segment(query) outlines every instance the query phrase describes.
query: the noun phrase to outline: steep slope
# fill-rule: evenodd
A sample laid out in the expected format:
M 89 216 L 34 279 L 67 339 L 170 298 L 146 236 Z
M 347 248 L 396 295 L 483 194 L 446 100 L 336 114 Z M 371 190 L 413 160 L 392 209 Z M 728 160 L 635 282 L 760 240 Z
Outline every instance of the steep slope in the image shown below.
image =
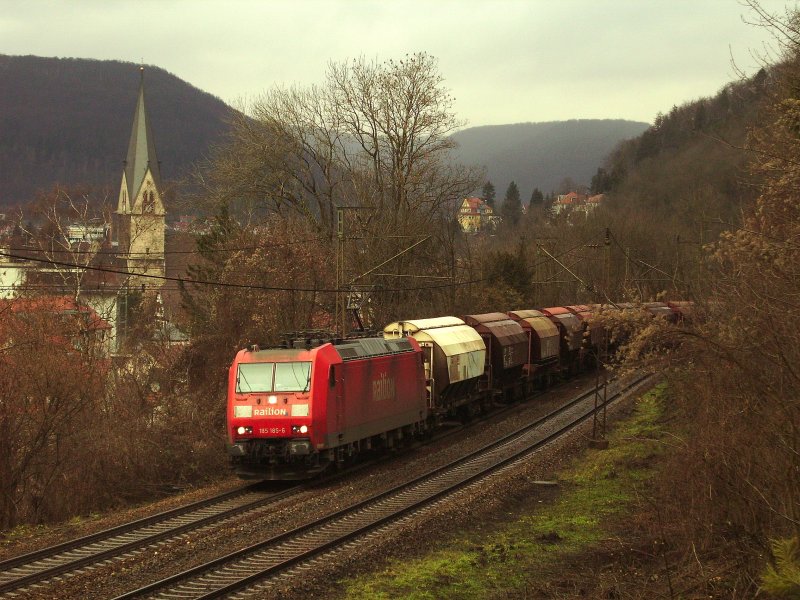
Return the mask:
M 63 185 L 84 184 L 110 188 L 115 195 L 126 153 L 139 82 L 139 65 L 121 62 L 0 55 L 0 205 L 30 202 L 38 190 L 47 189 L 58 183 Z M 145 67 L 145 82 L 148 107 L 165 181 L 176 180 L 185 176 L 193 163 L 205 154 L 212 143 L 225 130 L 224 119 L 230 108 L 221 101 L 157 67 Z
M 622 120 L 571 120 L 562 122 L 528 123 L 468 128 L 453 135 L 453 139 L 460 145 L 456 155 L 461 162 L 486 166 L 487 177 L 494 185 L 501 199 L 512 179 L 519 187 L 523 200 L 527 201 L 535 186 L 546 193 L 557 189 L 563 179 L 569 177 L 577 183 L 588 185 L 597 168 L 602 165 L 607 156 L 621 140 L 638 136 L 650 126 L 646 123 Z
M 669 113 L 657 117 L 653 126 L 638 137 L 620 144 L 610 155 L 604 167 L 608 176 L 602 191 L 610 192 L 610 200 L 623 211 L 628 212 L 635 207 L 642 210 L 664 214 L 682 214 L 687 222 L 712 218 L 725 220 L 734 219 L 753 201 L 759 190 L 757 183 L 748 174 L 748 164 L 754 155 L 747 151 L 749 131 L 758 126 L 764 115 L 762 103 L 770 98 L 770 75 L 763 69 L 749 79 L 728 84 L 715 97 L 699 99 L 671 109 Z

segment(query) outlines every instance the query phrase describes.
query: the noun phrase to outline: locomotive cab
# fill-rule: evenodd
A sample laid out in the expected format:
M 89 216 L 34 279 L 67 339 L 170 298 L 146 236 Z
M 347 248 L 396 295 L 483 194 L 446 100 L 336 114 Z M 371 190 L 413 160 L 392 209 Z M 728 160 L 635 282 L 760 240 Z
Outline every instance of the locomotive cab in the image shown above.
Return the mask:
M 241 351 L 231 368 L 229 386 L 228 427 L 229 454 L 240 475 L 247 477 L 251 468 L 255 477 L 272 470 L 277 465 L 292 465 L 304 473 L 319 466 L 316 458 L 311 459 L 313 449 L 312 378 L 314 374 L 312 350 L 277 350 Z M 292 471 L 283 467 L 282 471 Z
M 312 477 L 334 464 L 340 465 L 352 459 L 362 451 L 391 444 L 395 441 L 424 430 L 427 418 L 422 351 L 413 339 L 385 340 L 381 338 L 363 338 L 323 344 L 313 348 L 297 349 L 243 350 L 238 353 L 229 371 L 227 429 L 229 454 L 235 471 L 243 478 L 276 479 L 303 479 Z

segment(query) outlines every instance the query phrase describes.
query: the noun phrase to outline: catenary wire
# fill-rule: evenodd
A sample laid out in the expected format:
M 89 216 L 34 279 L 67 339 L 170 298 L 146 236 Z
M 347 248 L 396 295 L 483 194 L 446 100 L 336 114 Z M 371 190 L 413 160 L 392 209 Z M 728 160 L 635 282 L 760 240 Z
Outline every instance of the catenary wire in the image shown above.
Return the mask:
M 180 285 L 197 285 L 267 291 L 309 292 L 320 293 L 343 293 L 351 291 L 350 289 L 270 286 L 192 279 L 177 277 L 156 275 L 144 273 L 133 273 L 119 269 L 93 266 L 79 265 L 53 260 L 19 256 L 6 252 L 0 251 L 0 256 L 20 260 L 26 260 L 78 270 L 96 271 L 157 280 L 176 282 Z M 462 282 L 455 282 L 426 286 L 395 288 L 375 288 L 373 292 L 389 293 L 394 292 L 431 290 L 471 284 L 486 281 L 486 278 Z

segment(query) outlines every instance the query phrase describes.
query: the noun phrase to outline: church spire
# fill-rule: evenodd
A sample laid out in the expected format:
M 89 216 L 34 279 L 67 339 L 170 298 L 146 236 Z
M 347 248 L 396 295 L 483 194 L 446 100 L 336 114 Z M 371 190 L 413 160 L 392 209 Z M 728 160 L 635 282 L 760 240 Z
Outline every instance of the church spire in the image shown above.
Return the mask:
M 150 287 L 160 286 L 162 282 L 158 278 L 164 276 L 165 268 L 164 254 L 166 218 L 162 195 L 161 176 L 153 136 L 145 106 L 144 68 L 140 66 L 140 84 L 126 160 L 122 175 L 116 217 L 116 235 L 119 257 L 127 263 L 127 270 L 131 274 L 129 285 L 136 287 L 143 285 Z
M 140 66 L 140 87 L 135 110 L 125 166 L 125 176 L 127 184 L 128 198 L 134 198 L 139 194 L 148 169 L 150 170 L 154 183 L 161 190 L 161 182 L 160 169 L 156 153 L 153 136 L 145 106 L 144 75 L 144 67 Z

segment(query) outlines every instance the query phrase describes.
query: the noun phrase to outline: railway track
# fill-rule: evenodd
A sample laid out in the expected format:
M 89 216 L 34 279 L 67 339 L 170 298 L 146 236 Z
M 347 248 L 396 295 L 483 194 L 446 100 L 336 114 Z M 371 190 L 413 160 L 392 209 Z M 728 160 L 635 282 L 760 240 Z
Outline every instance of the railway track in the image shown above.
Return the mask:
M 21 594 L 26 587 L 66 573 L 77 572 L 81 569 L 111 559 L 125 556 L 179 535 L 253 510 L 297 492 L 301 486 L 296 486 L 279 492 L 257 491 L 255 486 L 248 486 L 204 500 L 170 510 L 80 538 L 0 562 L 0 594 L 12 596 Z
M 264 592 L 278 576 L 287 576 L 295 569 L 300 570 L 311 561 L 346 544 L 356 544 L 370 534 L 389 527 L 412 514 L 428 509 L 451 494 L 492 474 L 513 466 L 538 449 L 571 430 L 592 416 L 596 410 L 595 389 L 579 396 L 558 409 L 479 450 L 402 485 L 298 528 L 120 596 L 116 600 L 146 597 L 171 598 L 203 598 L 235 597 Z M 606 406 L 649 379 L 644 377 L 624 385 L 617 382 L 607 398 Z
M 133 554 L 191 531 L 223 521 L 260 508 L 298 492 L 303 486 L 295 486 L 280 492 L 254 491 L 255 486 L 248 486 L 89 535 L 9 559 L 0 562 L 0 594 L 4 597 L 21 597 L 27 587 L 59 576 L 78 574 L 94 565 L 110 560 L 126 558 Z M 439 433 L 430 441 L 439 441 L 473 425 Z M 509 406 L 495 412 L 493 416 L 499 415 L 513 407 Z M 379 461 L 375 460 L 358 466 L 364 468 Z

